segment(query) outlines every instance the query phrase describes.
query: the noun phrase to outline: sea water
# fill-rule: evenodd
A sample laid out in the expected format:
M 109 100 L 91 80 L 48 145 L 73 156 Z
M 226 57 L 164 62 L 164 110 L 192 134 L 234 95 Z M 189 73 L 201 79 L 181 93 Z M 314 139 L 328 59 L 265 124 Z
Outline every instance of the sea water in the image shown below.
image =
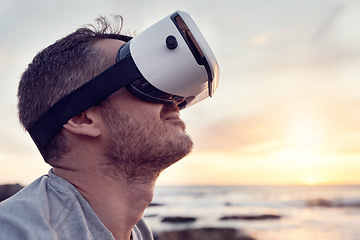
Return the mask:
M 350 186 L 156 186 L 153 202 L 159 205 L 147 208 L 144 214 L 147 222 L 154 232 L 208 227 L 223 228 L 235 228 L 243 231 L 260 240 L 305 240 L 310 239 L 323 240 L 360 240 L 360 186 Z M 279 215 L 280 219 L 256 220 L 219 220 L 225 216 L 243 215 L 258 216 L 265 214 Z M 196 221 L 189 223 L 164 223 L 160 221 L 165 217 L 195 217 Z

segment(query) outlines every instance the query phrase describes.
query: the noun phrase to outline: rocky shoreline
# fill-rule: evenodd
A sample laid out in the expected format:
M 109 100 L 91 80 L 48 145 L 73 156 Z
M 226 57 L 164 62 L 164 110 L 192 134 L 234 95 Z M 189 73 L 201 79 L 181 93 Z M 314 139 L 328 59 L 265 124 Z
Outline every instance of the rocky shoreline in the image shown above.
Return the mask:
M 244 231 L 239 229 L 231 228 L 212 227 L 196 228 L 190 228 L 186 229 L 154 232 L 154 236 L 155 240 L 198 240 L 202 239 L 211 240 L 256 240 L 256 238 L 250 235 Z M 251 221 L 274 220 L 281 219 L 283 216 L 272 214 L 253 214 L 251 215 L 234 215 L 224 216 L 218 219 L 219 221 L 240 220 Z M 195 217 L 173 216 L 166 216 L 161 218 L 160 222 L 174 225 L 174 228 L 176 229 L 176 225 L 181 224 L 191 224 L 199 220 Z
M 358 201 L 344 201 L 341 199 L 331 200 L 319 198 L 320 199 L 313 199 L 306 202 L 306 205 L 309 207 L 317 207 L 336 208 L 351 207 L 355 208 L 359 208 L 360 206 L 360 202 Z
M 199 229 L 194 229 L 178 230 L 159 232 L 154 232 L 154 239 L 157 240 L 214 240 L 257 240 L 242 231 L 232 228 L 201 228 Z

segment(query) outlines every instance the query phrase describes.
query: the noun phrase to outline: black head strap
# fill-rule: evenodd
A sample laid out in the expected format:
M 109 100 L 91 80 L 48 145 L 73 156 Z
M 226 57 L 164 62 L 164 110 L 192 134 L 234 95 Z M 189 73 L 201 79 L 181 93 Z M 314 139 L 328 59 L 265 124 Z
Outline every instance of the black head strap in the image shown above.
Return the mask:
M 66 122 L 73 117 L 98 104 L 112 94 L 136 79 L 141 78 L 142 76 L 131 56 L 129 56 L 117 62 L 112 66 L 89 81 L 61 99 L 56 103 L 46 112 L 40 118 L 29 131 L 30 135 L 44 158 L 44 148 L 49 142 L 61 129 Z

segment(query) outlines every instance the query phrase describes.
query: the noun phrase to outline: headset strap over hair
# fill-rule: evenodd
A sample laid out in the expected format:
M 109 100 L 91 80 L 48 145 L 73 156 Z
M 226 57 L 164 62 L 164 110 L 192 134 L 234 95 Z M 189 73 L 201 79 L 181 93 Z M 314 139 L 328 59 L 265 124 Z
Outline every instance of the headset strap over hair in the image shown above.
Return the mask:
M 109 96 L 136 79 L 141 78 L 142 76 L 131 56 L 129 56 L 117 62 L 109 68 L 61 99 L 52 106 L 48 111 L 44 113 L 29 131 L 30 135 L 37 146 L 43 157 L 45 157 L 44 148 L 50 141 L 61 129 L 66 122 L 73 117 L 98 104 Z

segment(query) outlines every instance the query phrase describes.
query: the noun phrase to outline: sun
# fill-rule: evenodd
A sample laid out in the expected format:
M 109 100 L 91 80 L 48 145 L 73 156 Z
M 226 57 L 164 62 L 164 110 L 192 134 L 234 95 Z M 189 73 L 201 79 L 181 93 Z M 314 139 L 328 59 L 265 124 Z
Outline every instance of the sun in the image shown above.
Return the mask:
M 315 176 L 307 175 L 309 176 L 305 176 L 300 179 L 301 183 L 303 183 L 303 184 L 311 186 L 316 185 L 320 183 L 320 181 L 319 177 Z

